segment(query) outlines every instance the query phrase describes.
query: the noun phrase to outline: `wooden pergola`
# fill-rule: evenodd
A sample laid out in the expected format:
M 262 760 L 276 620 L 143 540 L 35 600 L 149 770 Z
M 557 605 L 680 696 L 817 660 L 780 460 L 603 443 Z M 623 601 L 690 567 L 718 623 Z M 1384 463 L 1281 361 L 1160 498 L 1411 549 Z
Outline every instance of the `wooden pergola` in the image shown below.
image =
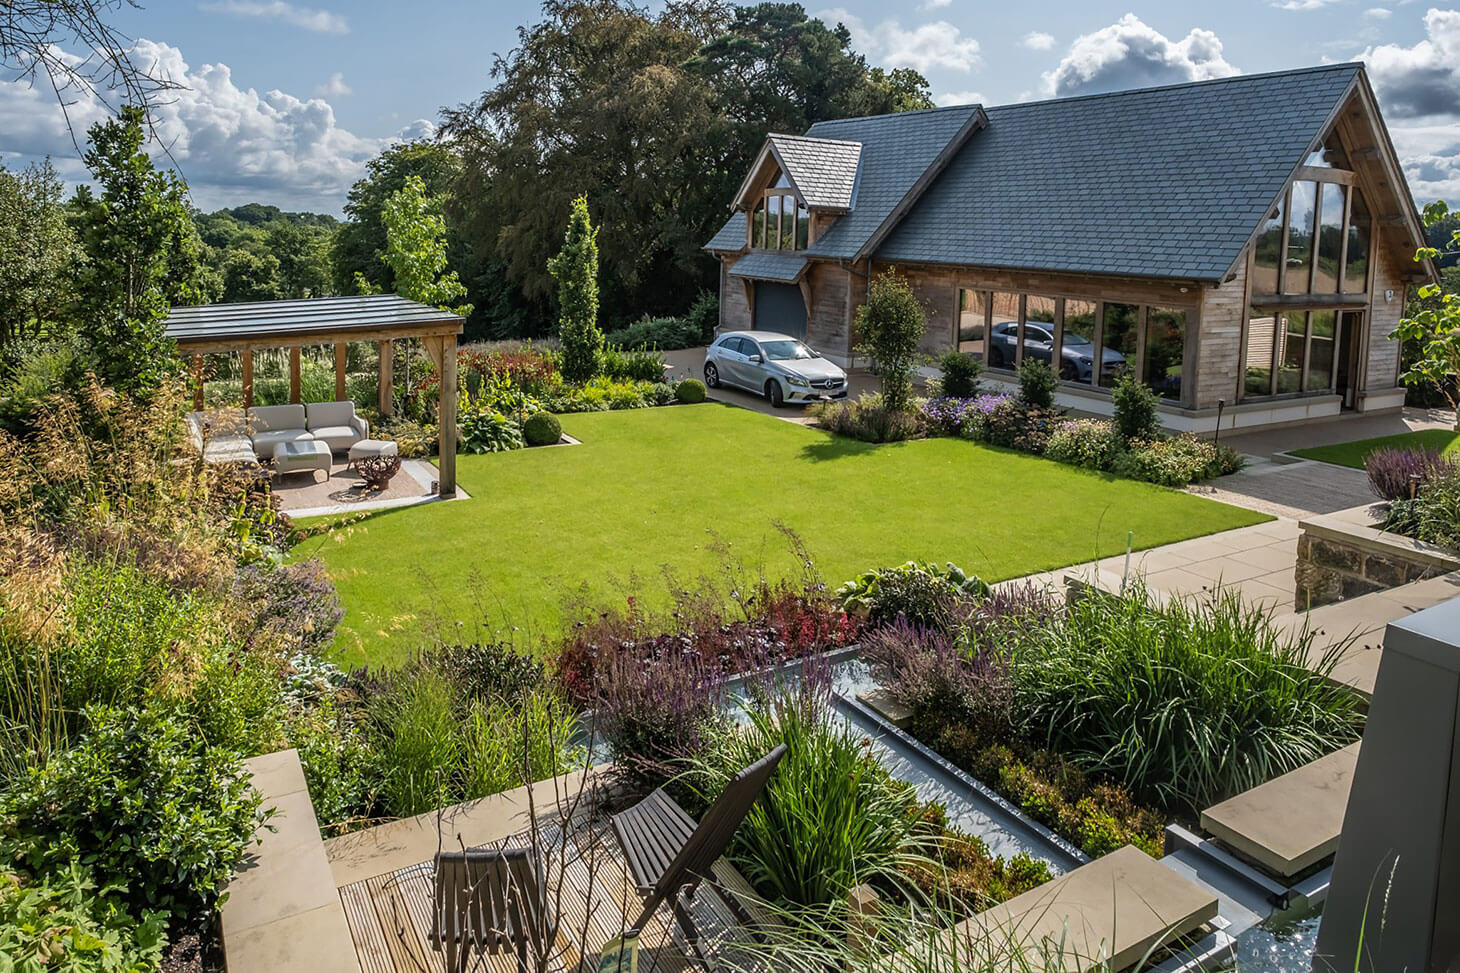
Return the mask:
M 253 405 L 253 355 L 256 350 L 283 348 L 289 349 L 289 402 L 301 402 L 301 349 L 307 346 L 334 345 L 336 400 L 346 399 L 346 357 L 348 342 L 376 342 L 379 349 L 378 407 L 383 416 L 393 411 L 393 341 L 420 337 L 441 379 L 438 396 L 440 495 L 452 496 L 456 489 L 456 415 L 458 392 L 456 342 L 465 322 L 463 317 L 390 294 L 378 295 L 210 305 L 174 308 L 166 323 L 166 335 L 177 343 L 179 354 L 192 357 L 197 409 L 203 407 L 203 355 L 238 353 L 241 359 L 244 408 Z

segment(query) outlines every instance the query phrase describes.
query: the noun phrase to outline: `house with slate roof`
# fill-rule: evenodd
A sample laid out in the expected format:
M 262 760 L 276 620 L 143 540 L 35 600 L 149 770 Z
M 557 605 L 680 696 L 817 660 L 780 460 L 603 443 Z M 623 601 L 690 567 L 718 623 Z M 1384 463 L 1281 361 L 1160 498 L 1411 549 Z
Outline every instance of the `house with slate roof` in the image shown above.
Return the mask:
M 720 261 L 721 330 L 760 329 L 796 334 L 842 365 L 854 359 L 853 323 L 871 278 L 891 266 L 908 278 L 930 316 L 924 351 L 933 354 L 956 348 L 984 361 L 990 378 L 1011 381 L 1021 360 L 1038 357 L 1060 373 L 1060 404 L 1095 413 L 1111 412 L 1109 390 L 1121 373 L 1132 370 L 1161 395 L 1163 422 L 1175 429 L 1213 429 L 1220 404 L 1225 428 L 1270 424 L 1400 408 L 1399 346 L 1387 337 L 1402 314 L 1407 288 L 1434 276 L 1434 267 L 1413 261 L 1424 231 L 1362 64 L 1337 65 L 999 107 L 967 106 L 820 122 L 803 135 L 771 134 L 731 204 L 732 216 L 705 247 Z

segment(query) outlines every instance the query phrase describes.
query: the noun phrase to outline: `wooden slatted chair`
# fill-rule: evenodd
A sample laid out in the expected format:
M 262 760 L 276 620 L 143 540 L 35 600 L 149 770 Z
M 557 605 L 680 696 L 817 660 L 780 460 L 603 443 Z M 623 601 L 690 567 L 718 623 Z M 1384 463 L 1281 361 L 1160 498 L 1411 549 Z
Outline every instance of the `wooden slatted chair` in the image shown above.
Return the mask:
M 782 744 L 735 775 L 698 824 L 660 788 L 633 807 L 611 818 L 612 827 L 623 851 L 631 877 L 645 904 L 632 929 L 641 930 L 663 902 L 671 901 L 676 920 L 699 960 L 705 963 L 691 913 L 680 898 L 691 899 L 701 881 L 716 887 L 711 866 L 727 851 L 735 832 L 756 802 L 787 750 Z M 734 911 L 741 912 L 732 896 L 725 894 L 721 896 Z
M 472 850 L 437 853 L 435 867 L 431 944 L 434 949 L 445 952 L 447 973 L 465 973 L 473 951 L 496 954 L 508 946 L 516 950 L 520 971 L 528 970 L 528 946 L 534 941 L 542 945 L 551 919 L 541 865 L 527 847 L 496 850 Z

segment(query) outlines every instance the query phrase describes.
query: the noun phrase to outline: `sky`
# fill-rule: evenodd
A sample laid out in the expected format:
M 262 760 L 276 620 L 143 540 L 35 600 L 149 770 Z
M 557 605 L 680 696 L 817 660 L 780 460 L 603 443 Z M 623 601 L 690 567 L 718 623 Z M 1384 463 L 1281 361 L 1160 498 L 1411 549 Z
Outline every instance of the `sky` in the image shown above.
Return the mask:
M 144 0 L 141 9 L 123 9 L 115 23 L 135 42 L 135 57 L 182 85 L 160 107 L 157 128 L 199 207 L 208 210 L 252 201 L 336 215 L 367 160 L 395 140 L 432 135 L 442 107 L 468 102 L 491 85 L 493 57 L 514 47 L 518 26 L 540 20 L 540 7 L 526 0 L 388 0 L 166 0 Z M 844 23 L 872 65 L 915 68 L 927 76 L 938 104 L 1008 102 L 1285 69 L 1338 61 L 1365 60 L 1417 202 L 1443 198 L 1460 205 L 1460 11 L 1415 0 L 1178 0 L 967 3 L 960 0 L 825 0 L 812 0 L 807 11 L 830 23 Z M 49 155 L 63 177 L 73 182 L 86 177 L 55 96 L 48 88 L 0 78 L 0 161 L 12 168 Z M 82 98 L 68 109 L 78 135 L 104 112 L 100 105 Z

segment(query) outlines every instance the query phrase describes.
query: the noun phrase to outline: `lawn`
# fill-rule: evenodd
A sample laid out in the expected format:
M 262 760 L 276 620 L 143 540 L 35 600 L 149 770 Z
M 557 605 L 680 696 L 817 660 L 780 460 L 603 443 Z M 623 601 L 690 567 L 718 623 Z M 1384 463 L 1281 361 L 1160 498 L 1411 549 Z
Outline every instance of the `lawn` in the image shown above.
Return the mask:
M 1364 462 L 1369 453 L 1378 448 L 1391 447 L 1417 449 L 1426 448 L 1460 457 L 1460 434 L 1452 430 L 1429 429 L 1332 445 L 1293 450 L 1292 455 L 1358 469 L 1364 468 Z
M 827 584 L 836 585 L 866 568 L 912 560 L 952 561 L 988 580 L 1005 579 L 1119 553 L 1131 531 L 1138 550 L 1271 518 L 1181 492 L 1093 473 L 1038 458 L 948 438 L 873 447 L 727 405 L 712 404 L 566 416 L 563 429 L 584 444 L 459 458 L 459 481 L 472 499 L 380 513 L 300 545 L 295 557 L 323 557 L 348 611 L 332 652 L 341 664 L 394 664 L 422 642 L 474 640 L 516 626 L 519 640 L 558 631 L 566 598 L 581 590 L 596 606 L 637 593 L 645 603 L 668 604 L 668 576 L 683 586 L 721 567 L 718 536 L 749 569 L 783 577 L 799 569 L 775 521 L 800 535 Z

